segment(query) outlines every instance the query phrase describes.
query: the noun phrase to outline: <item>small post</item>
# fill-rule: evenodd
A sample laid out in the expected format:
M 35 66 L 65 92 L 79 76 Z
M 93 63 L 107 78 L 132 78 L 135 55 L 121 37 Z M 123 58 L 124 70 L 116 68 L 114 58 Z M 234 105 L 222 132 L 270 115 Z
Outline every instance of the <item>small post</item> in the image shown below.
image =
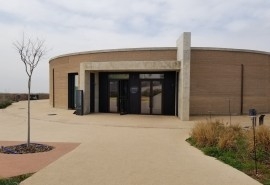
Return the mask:
M 230 122 L 230 127 L 231 125 L 231 111 L 230 98 L 227 100 L 229 100 L 228 104 L 229 102 L 229 110 Z
M 253 135 L 253 142 L 254 146 L 253 144 L 254 150 L 254 155 L 255 171 L 256 176 L 258 173 L 257 163 L 257 159 L 256 144 L 256 129 L 255 131 L 256 123 L 256 116 L 257 114 L 255 109 L 249 109 L 249 115 L 252 121 Z

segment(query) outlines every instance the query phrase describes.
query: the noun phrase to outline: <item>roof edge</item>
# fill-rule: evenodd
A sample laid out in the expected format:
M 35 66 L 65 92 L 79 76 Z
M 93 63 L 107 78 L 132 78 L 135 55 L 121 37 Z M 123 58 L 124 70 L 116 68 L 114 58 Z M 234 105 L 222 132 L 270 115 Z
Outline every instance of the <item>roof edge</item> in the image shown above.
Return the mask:
M 118 52 L 135 51 L 150 51 L 167 50 L 175 50 L 178 48 L 174 47 L 151 47 L 147 48 L 131 48 L 115 49 L 100 50 L 86 51 L 80 52 L 76 52 L 60 55 L 54 57 L 50 59 L 49 58 L 49 62 L 55 59 L 59 58 L 72 56 L 77 55 L 83 55 L 88 54 L 101 53 Z
M 218 51 L 236 52 L 241 52 L 252 53 L 263 54 L 270 55 L 270 52 L 262 51 L 254 50 L 244 49 L 228 48 L 223 48 L 207 47 L 191 47 L 192 50 L 203 50 Z
M 145 47 L 147 48 L 130 48 L 116 49 L 98 50 L 89 51 L 77 52 L 70 53 L 56 56 L 50 59 L 49 58 L 49 62 L 55 59 L 72 56 L 79 55 L 92 54 L 97 53 L 101 53 L 118 52 L 137 51 L 149 51 L 168 50 L 175 50 L 178 48 L 176 47 L 148 47 L 150 48 Z M 191 50 L 203 50 L 214 51 L 218 51 L 237 52 L 254 53 L 261 54 L 270 55 L 270 52 L 254 50 L 244 49 L 226 48 L 207 47 L 191 47 Z

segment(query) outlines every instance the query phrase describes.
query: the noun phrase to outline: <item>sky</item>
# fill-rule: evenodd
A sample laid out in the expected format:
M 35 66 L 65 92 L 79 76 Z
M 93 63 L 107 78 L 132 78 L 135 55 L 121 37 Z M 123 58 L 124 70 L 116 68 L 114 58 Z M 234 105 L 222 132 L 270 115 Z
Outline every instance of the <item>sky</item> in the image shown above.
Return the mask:
M 62 54 L 85 51 L 111 49 L 149 47 L 175 47 L 177 38 L 184 32 L 191 32 L 191 47 L 213 47 L 247 49 L 270 52 L 270 0 L 264 0 L 144 0 L 7 0 L 0 0 L 0 93 L 22 93 L 27 92 L 27 76 L 23 65 L 13 43 L 22 40 L 22 34 L 33 39 L 38 38 L 45 41 L 45 45 L 48 52 L 33 73 L 32 92 L 37 93 L 49 93 L 49 59 Z

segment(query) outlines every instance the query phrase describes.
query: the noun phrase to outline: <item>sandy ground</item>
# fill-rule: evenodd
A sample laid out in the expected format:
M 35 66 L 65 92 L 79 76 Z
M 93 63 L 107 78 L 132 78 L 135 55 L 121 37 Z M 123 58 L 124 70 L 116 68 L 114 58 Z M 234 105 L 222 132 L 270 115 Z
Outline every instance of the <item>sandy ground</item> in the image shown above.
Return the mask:
M 241 172 L 213 158 L 203 155 L 202 152 L 191 146 L 184 140 L 189 137 L 190 130 L 196 122 L 198 120 L 206 119 L 208 117 L 192 117 L 192 121 L 184 122 L 173 116 L 154 116 L 132 115 L 104 114 L 93 114 L 85 116 L 77 116 L 71 113 L 74 111 L 50 108 L 47 101 L 32 101 L 32 140 L 36 142 L 70 142 L 81 143 L 77 148 L 40 170 L 21 184 L 26 185 L 82 184 L 105 185 L 175 185 L 183 184 L 192 185 L 198 184 L 203 185 L 242 185 L 255 185 L 259 183 Z M 0 123 L 0 140 L 5 141 L 23 141 L 26 137 L 26 102 L 14 103 L 10 108 L 0 111 L 1 122 Z M 232 118 L 232 124 L 239 123 L 244 127 L 252 124 L 248 116 L 236 116 Z M 211 119 L 217 118 L 226 122 L 229 117 L 212 117 Z M 269 115 L 266 115 L 265 124 L 269 124 Z

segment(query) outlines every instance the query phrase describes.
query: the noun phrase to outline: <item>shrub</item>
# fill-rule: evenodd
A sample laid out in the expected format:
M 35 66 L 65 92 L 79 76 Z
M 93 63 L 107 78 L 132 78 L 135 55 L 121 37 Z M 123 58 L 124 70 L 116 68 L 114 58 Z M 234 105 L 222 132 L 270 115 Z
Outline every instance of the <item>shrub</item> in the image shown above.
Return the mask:
M 224 128 L 223 132 L 220 133 L 220 135 L 218 143 L 218 147 L 223 150 L 232 150 L 236 151 L 239 150 L 239 145 L 245 143 L 241 143 L 241 142 L 245 136 L 245 135 L 242 128 L 241 129 L 240 125 L 231 125 L 229 126 Z
M 238 125 L 225 126 L 221 122 L 217 121 L 211 122 L 209 120 L 206 122 L 200 122 L 195 125 L 190 134 L 191 138 L 187 139 L 188 142 L 202 150 L 206 155 L 212 156 L 242 171 L 263 183 L 264 184 L 270 184 L 270 172 L 269 168 L 270 160 L 270 127 L 264 126 L 264 125 L 256 127 L 256 147 L 258 174 L 254 175 L 254 157 L 255 157 L 253 132 L 252 128 L 247 130 L 243 129 Z
M 16 185 L 18 184 L 32 175 L 33 174 L 25 174 L 17 176 L 4 179 L 0 179 L 0 185 Z
M 265 160 L 270 160 L 270 129 L 268 126 L 262 125 L 258 127 L 257 127 L 255 131 L 256 141 L 257 156 L 260 161 Z M 254 152 L 254 141 L 253 130 L 251 129 L 248 133 L 247 135 L 248 139 L 248 149 L 249 153 L 253 156 Z
M 213 121 L 211 121 L 207 120 L 207 121 L 197 123 L 195 126 L 192 130 L 190 135 L 196 146 L 201 147 L 217 147 L 221 150 L 232 151 L 239 151 L 246 150 L 247 144 L 246 139 L 246 135 L 244 131 L 240 126 L 241 125 L 234 125 L 226 126 L 221 122 L 217 120 Z
M 214 147 L 206 147 L 201 150 L 207 155 L 214 157 L 219 157 L 221 152 L 219 149 L 220 148 Z
M 270 128 L 268 126 L 262 125 L 258 127 L 256 131 L 256 135 L 257 145 L 261 147 L 266 151 L 270 152 Z
M 195 141 L 197 146 L 201 147 L 212 146 L 216 146 L 218 142 L 219 138 L 220 132 L 223 132 L 224 128 L 224 126 L 221 122 L 217 120 L 215 121 L 211 121 L 207 120 L 206 122 L 198 122 L 192 130 L 190 135 Z
M 10 100 L 4 100 L 0 102 L 0 109 L 4 109 L 5 108 L 12 104 L 12 101 Z

